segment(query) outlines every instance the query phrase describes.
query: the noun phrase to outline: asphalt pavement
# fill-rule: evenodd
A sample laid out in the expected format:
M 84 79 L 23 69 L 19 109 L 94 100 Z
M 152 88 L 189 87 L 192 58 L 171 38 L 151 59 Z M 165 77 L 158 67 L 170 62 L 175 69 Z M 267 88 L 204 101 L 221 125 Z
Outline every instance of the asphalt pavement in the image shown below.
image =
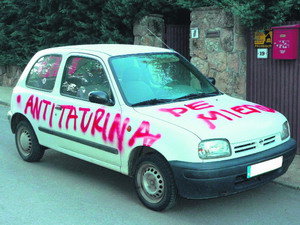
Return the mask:
M 146 208 L 139 202 L 133 187 L 132 179 L 127 176 L 52 150 L 47 150 L 41 161 L 37 163 L 28 163 L 23 161 L 18 154 L 15 146 L 14 137 L 9 128 L 9 124 L 5 114 L 9 108 L 0 104 L 0 136 L 5 138 L 0 139 L 0 225 L 7 225 L 144 225 L 193 225 L 197 224 L 218 225 L 299 225 L 300 191 L 274 183 L 270 183 L 248 191 L 230 196 L 204 200 L 192 200 L 180 199 L 175 207 L 167 211 L 161 212 L 155 212 Z
M 300 155 L 296 155 L 295 159 L 294 160 L 286 173 L 280 177 L 274 180 L 276 183 L 296 189 L 300 190 Z M 13 88 L 11 87 L 6 87 L 0 86 L 0 104 L 4 105 L 9 106 L 11 101 L 11 96 Z M 299 145 L 298 148 L 300 147 Z

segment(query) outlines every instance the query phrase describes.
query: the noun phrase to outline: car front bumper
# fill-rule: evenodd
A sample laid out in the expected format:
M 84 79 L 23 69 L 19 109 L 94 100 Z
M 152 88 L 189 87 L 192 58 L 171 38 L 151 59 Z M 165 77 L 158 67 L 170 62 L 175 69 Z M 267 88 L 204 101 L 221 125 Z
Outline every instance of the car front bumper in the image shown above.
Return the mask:
M 182 197 L 190 199 L 202 199 L 211 198 L 228 195 L 251 189 L 271 181 L 285 173 L 293 160 L 296 152 L 296 143 L 294 139 L 290 139 L 290 140 L 280 145 L 262 152 L 251 155 L 224 161 L 200 163 L 193 163 L 178 161 L 169 161 L 172 169 L 179 193 Z M 282 156 L 283 156 L 283 163 L 281 167 L 277 169 L 251 178 L 247 179 L 247 168 L 248 166 L 276 158 Z

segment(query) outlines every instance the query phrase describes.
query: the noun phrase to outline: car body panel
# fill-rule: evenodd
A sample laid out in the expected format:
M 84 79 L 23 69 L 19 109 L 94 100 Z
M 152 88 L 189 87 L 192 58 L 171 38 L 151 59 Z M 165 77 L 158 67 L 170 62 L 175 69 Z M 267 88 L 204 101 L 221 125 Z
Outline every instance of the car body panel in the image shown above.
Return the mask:
M 208 97 L 180 100 L 170 103 L 135 107 L 128 105 L 124 99 L 110 65 L 109 60 L 112 56 L 152 53 L 176 53 L 172 50 L 143 46 L 119 45 L 83 45 L 53 48 L 40 51 L 32 58 L 24 70 L 16 86 L 13 91 L 11 105 L 11 115 L 22 114 L 31 124 L 38 138 L 40 144 L 53 149 L 125 174 L 130 174 L 130 160 L 134 149 L 149 148 L 158 152 L 169 162 L 179 161 L 186 163 L 202 163 L 224 161 L 261 153 L 289 141 L 291 137 L 281 140 L 282 125 L 287 120 L 282 114 L 270 108 L 246 101 L 230 97 L 224 94 Z M 97 60 L 102 65 L 107 76 L 114 100 L 114 106 L 101 105 L 77 98 L 63 95 L 60 90 L 62 83 L 62 78 L 67 59 L 74 56 Z M 56 80 L 53 90 L 48 91 L 31 88 L 26 85 L 27 76 L 39 58 L 53 54 L 62 56 L 56 75 Z M 226 139 L 230 143 L 231 153 L 228 157 L 209 159 L 201 159 L 198 154 L 198 146 L 202 140 Z M 249 145 L 253 146 L 249 150 L 242 147 Z

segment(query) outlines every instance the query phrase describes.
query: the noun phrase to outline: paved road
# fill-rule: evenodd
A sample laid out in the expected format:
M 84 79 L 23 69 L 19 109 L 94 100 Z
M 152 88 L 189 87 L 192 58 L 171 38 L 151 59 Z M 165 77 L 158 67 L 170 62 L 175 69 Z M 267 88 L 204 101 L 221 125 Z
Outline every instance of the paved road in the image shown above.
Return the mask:
M 260 188 L 232 196 L 208 200 L 180 200 L 175 208 L 163 213 L 153 212 L 143 207 L 138 200 L 134 192 L 131 179 L 125 176 L 89 163 L 73 158 L 51 150 L 47 151 L 41 162 L 37 163 L 27 163 L 22 161 L 18 155 L 15 147 L 14 138 L 10 131 L 6 116 L 8 108 L 0 105 L 0 225 L 64 225 L 123 224 L 134 225 L 153 224 L 158 225 L 219 224 L 253 224 L 258 225 L 262 224 L 283 225 L 291 224 L 296 225 L 300 224 L 300 191 L 271 183 Z

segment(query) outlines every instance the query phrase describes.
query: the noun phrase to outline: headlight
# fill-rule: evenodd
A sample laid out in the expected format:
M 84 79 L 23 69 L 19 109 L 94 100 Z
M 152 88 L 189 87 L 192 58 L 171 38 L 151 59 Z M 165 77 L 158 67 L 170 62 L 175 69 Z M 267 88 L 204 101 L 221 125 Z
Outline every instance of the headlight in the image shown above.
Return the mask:
M 215 140 L 209 140 L 201 141 L 199 144 L 198 149 L 198 153 L 199 157 L 203 159 L 207 159 L 223 157 L 230 156 L 231 154 L 230 146 L 228 141 L 225 139 L 217 139 Z
M 288 121 L 287 121 L 282 125 L 281 140 L 284 140 L 290 136 L 290 130 Z

